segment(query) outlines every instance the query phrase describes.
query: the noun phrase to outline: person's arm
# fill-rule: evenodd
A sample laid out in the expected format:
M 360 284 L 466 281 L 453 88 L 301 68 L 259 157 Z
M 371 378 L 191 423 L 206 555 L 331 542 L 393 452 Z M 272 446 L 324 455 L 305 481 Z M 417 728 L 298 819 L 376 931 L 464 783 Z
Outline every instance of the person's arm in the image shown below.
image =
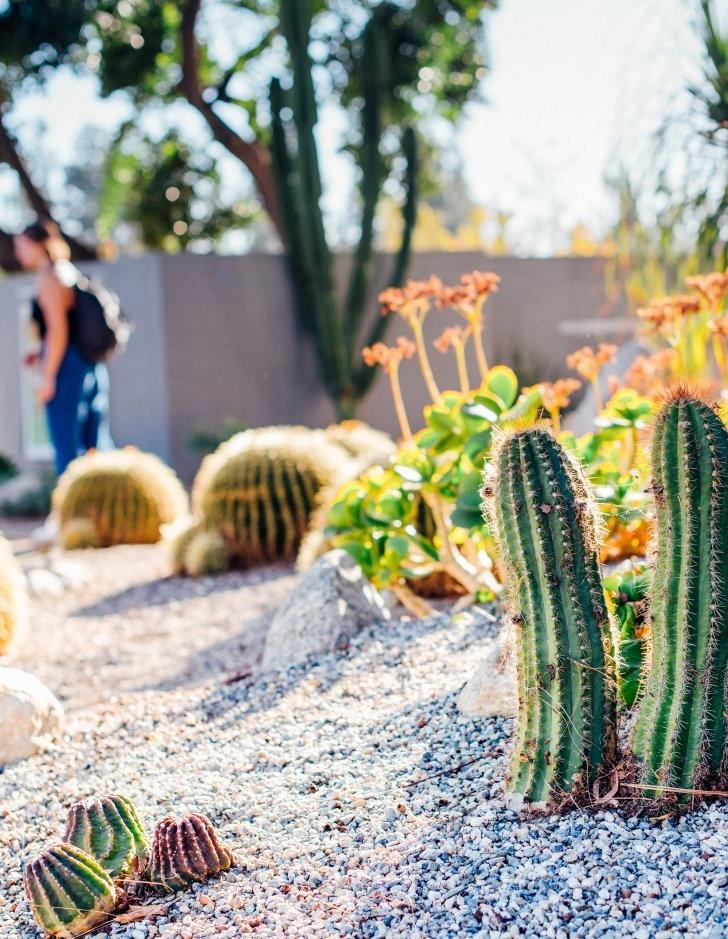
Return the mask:
M 56 377 L 68 345 L 69 331 L 68 313 L 69 309 L 69 291 L 53 275 L 43 279 L 38 299 L 46 325 L 45 344 L 43 360 L 43 379 L 37 394 L 41 403 L 46 404 L 54 398 L 56 390 Z

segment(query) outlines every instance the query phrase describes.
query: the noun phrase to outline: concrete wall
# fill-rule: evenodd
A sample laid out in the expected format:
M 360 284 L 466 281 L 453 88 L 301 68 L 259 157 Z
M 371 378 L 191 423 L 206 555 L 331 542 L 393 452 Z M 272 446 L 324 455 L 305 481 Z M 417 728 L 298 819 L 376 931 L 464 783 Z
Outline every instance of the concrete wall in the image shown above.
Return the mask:
M 158 453 L 189 479 L 197 464 L 186 444 L 195 424 L 217 425 L 226 417 L 237 417 L 253 425 L 280 423 L 326 424 L 334 412 L 318 381 L 313 356 L 296 323 L 284 259 L 269 254 L 229 257 L 149 255 L 85 267 L 119 293 L 123 306 L 137 327 L 127 352 L 112 363 L 112 429 L 118 444 L 131 443 Z M 623 330 L 623 309 L 607 302 L 602 262 L 597 259 L 490 259 L 475 253 L 424 253 L 415 258 L 410 275 L 421 279 L 435 273 L 447 282 L 456 282 L 462 273 L 475 269 L 495 270 L 503 278 L 501 288 L 486 306 L 486 344 L 491 363 L 506 361 L 522 368 L 524 380 L 565 374 L 564 356 L 582 343 Z M 19 370 L 17 361 L 19 297 L 30 294 L 33 282 L 23 275 L 0 279 L 0 451 L 21 460 Z M 380 428 L 396 430 L 386 382 L 380 377 L 361 411 L 361 416 Z M 416 363 L 407 361 L 402 368 L 404 391 L 413 420 L 427 399 Z M 456 386 L 453 358 L 431 351 L 442 388 Z M 427 334 L 431 340 L 457 319 L 453 313 L 435 310 L 428 319 Z M 375 294 L 385 283 L 391 259 L 376 257 L 371 309 L 376 314 Z M 399 322 L 391 324 L 390 338 L 407 332 Z M 343 281 L 348 261 L 340 258 L 338 276 Z

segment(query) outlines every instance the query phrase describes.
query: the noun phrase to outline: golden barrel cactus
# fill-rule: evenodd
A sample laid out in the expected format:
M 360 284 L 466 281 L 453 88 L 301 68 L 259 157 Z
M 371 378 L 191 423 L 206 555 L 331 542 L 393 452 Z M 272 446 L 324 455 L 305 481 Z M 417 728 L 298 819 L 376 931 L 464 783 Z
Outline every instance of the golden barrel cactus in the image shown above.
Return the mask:
M 322 492 L 345 479 L 352 473 L 353 463 L 341 447 L 331 442 L 324 431 L 311 430 L 303 427 L 277 426 L 245 431 L 232 437 L 204 460 L 194 484 L 192 498 L 193 510 L 203 529 L 219 532 L 225 540 L 232 559 L 248 566 L 282 560 L 294 560 Z
M 25 631 L 27 626 L 27 594 L 24 576 L 7 540 L 0 535 L 0 655 L 5 655 Z
M 73 461 L 61 477 L 53 495 L 53 506 L 61 525 L 60 543 L 69 547 L 75 546 L 79 518 L 93 523 L 98 546 L 103 547 L 119 544 L 150 544 L 160 540 L 162 526 L 176 521 L 188 513 L 188 500 L 185 490 L 173 471 L 156 456 L 130 448 L 105 453 L 89 453 Z

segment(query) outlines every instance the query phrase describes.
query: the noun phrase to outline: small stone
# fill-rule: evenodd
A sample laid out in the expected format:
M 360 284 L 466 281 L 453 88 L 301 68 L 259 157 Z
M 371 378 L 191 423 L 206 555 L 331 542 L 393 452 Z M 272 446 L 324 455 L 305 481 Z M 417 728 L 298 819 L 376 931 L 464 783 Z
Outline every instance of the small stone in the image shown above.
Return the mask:
M 61 734 L 63 727 L 63 709 L 59 701 L 41 681 L 30 673 L 14 668 L 0 666 L 0 766 L 24 759 L 47 748 Z

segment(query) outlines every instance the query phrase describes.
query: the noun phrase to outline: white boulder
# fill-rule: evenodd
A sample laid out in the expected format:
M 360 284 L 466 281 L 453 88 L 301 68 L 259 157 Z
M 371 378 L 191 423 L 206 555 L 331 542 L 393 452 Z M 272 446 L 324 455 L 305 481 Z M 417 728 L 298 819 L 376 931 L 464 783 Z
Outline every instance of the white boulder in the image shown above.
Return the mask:
M 517 712 L 517 700 L 515 662 L 515 652 L 501 637 L 491 641 L 483 661 L 460 693 L 458 700 L 458 706 L 461 713 L 471 717 L 496 716 L 515 716 Z
M 302 662 L 310 656 L 324 654 L 342 647 L 359 629 L 390 618 L 390 614 L 381 596 L 364 575 L 359 565 L 344 550 L 333 550 L 321 557 L 308 571 L 301 575 L 294 588 L 275 614 L 267 637 L 261 665 L 264 670 L 283 670 Z
M 62 733 L 64 714 L 62 705 L 49 689 L 35 676 L 18 668 L 0 667 L 0 766 L 26 758 L 48 747 Z

